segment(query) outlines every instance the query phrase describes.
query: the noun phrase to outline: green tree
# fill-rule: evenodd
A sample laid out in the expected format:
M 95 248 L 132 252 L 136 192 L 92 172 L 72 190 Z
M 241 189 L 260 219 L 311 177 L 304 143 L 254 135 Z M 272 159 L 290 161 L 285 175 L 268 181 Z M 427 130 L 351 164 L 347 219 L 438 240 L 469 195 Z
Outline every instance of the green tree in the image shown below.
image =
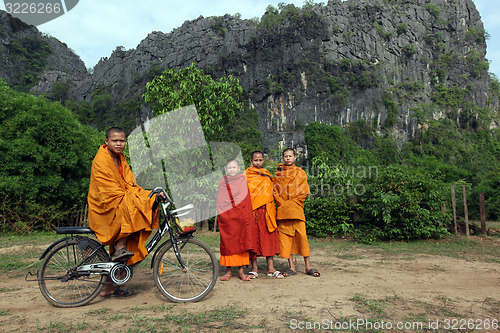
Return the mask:
M 195 105 L 199 115 L 204 133 L 211 139 L 221 139 L 221 135 L 227 130 L 227 126 L 233 121 L 236 113 L 244 108 L 240 98 L 243 90 L 239 84 L 239 80 L 230 76 L 216 81 L 209 75 L 204 74 L 204 72 L 196 67 L 194 63 L 192 65 L 183 69 L 171 69 L 164 71 L 161 75 L 156 77 L 146 85 L 146 91 L 144 94 L 145 101 L 150 105 L 156 116 L 189 105 Z
M 215 141 L 235 142 L 239 145 L 225 145 L 223 149 L 215 148 L 217 144 L 211 144 L 210 149 L 202 141 L 196 129 L 192 127 L 193 119 L 179 119 L 177 123 L 170 127 L 171 137 L 175 137 L 175 148 L 170 145 L 167 151 L 159 153 L 164 159 L 169 187 L 181 201 L 189 202 L 195 205 L 199 217 L 203 219 L 208 216 L 204 212 L 209 211 L 214 204 L 214 198 L 210 190 L 216 186 L 219 179 L 215 182 L 204 177 L 212 172 L 213 168 L 220 168 L 228 158 L 236 158 L 240 149 L 246 154 L 255 149 L 261 148 L 260 135 L 256 130 L 258 120 L 253 110 L 245 109 L 241 98 L 243 91 L 239 84 L 239 80 L 230 76 L 215 80 L 193 64 L 185 69 L 170 69 L 165 71 L 146 85 L 146 91 L 143 96 L 145 100 L 152 108 L 156 116 L 182 108 L 194 105 L 198 114 L 205 139 L 210 142 Z M 156 134 L 149 133 L 147 139 L 157 143 Z M 175 190 L 175 185 L 184 184 L 182 189 Z M 159 146 L 165 144 L 164 139 Z
M 71 111 L 56 103 L 29 95 L 16 92 L 8 87 L 5 82 L 0 81 L 0 194 L 3 198 L 0 214 L 3 218 L 3 226 L 17 222 L 15 216 L 19 219 L 29 219 L 42 215 L 43 210 L 67 210 L 81 205 L 86 196 L 92 159 L 100 142 L 98 133 L 87 126 L 81 125 Z M 26 203 L 30 203 L 33 216 L 26 217 Z M 14 216 L 14 221 L 10 219 L 5 216 Z
M 323 124 L 316 122 L 314 122 L 307 125 L 305 129 L 305 139 L 307 144 L 310 157 L 312 159 L 325 153 L 327 158 L 333 161 L 344 164 L 350 164 L 352 156 L 354 152 L 360 150 L 351 139 L 344 135 L 344 131 L 339 126 Z

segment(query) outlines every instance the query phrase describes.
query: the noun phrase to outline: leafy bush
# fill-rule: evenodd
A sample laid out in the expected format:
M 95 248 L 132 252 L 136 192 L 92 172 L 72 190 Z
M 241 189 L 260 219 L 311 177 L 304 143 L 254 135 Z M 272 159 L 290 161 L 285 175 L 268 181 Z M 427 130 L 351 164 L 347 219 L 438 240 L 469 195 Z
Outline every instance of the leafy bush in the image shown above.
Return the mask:
M 328 158 L 333 161 L 337 161 L 339 163 L 350 163 L 352 154 L 359 149 L 351 139 L 345 136 L 343 130 L 338 126 L 332 126 L 315 122 L 314 122 L 307 125 L 305 129 L 305 139 L 307 143 L 309 154 L 312 160 L 315 157 L 320 156 L 323 152 L 327 154 Z
M 2 225 L 4 226 L 19 222 L 21 212 L 32 212 L 33 215 L 27 214 L 26 220 L 40 221 L 40 216 L 47 216 L 44 212 L 49 212 L 51 216 L 58 215 L 57 209 L 63 211 L 78 207 L 84 202 L 87 194 L 91 163 L 99 144 L 99 135 L 89 127 L 80 124 L 73 113 L 59 104 L 44 99 L 13 91 L 4 82 L 0 80 L 0 194 L 4 199 L 0 214 L 3 218 Z M 19 204 L 21 199 L 26 209 Z M 44 226 L 42 222 L 38 227 Z
M 30 35 L 26 36 L 23 36 L 18 39 L 13 40 L 10 48 L 10 52 L 9 56 L 10 60 L 14 65 L 14 70 L 16 79 L 14 83 L 16 90 L 27 92 L 38 82 L 39 78 L 45 67 L 47 59 L 51 52 L 50 46 L 47 40 L 37 35 Z
M 352 216 L 353 212 L 352 204 L 347 196 L 344 195 L 339 197 L 330 196 L 324 197 L 312 197 L 306 200 L 305 204 L 306 222 L 308 234 L 319 237 L 324 237 L 334 235 L 341 235 L 350 234 L 353 230 Z
M 431 238 L 438 238 L 447 234 L 446 224 L 450 220 L 449 216 L 442 213 L 440 209 L 443 188 L 438 182 L 423 174 L 418 174 L 410 171 L 408 167 L 404 166 L 391 165 L 382 169 L 378 176 L 364 179 L 365 193 L 358 197 L 359 205 L 364 208 L 360 211 L 362 226 L 356 237 L 362 241 L 369 242 L 380 240 L 407 240 Z
M 486 74 L 489 69 L 489 62 L 482 57 L 474 50 L 472 50 L 467 58 L 467 63 L 471 69 L 473 74 L 477 77 L 481 77 Z
M 441 8 L 437 5 L 431 4 L 427 4 L 425 7 L 434 18 L 437 19 L 439 18 L 441 12 Z
M 500 181 L 498 165 L 500 158 L 500 129 L 487 130 L 485 126 L 472 132 L 459 127 L 454 120 L 446 118 L 438 120 L 428 119 L 424 104 L 420 121 L 423 129 L 420 136 L 400 146 L 388 135 L 383 136 L 375 134 L 373 129 L 365 122 L 355 122 L 345 129 L 324 124 L 313 123 L 306 125 L 305 136 L 310 158 L 306 170 L 308 174 L 311 193 L 305 205 L 308 229 L 315 235 L 338 235 L 349 234 L 364 242 L 394 239 L 403 240 L 438 237 L 445 235 L 447 223 L 451 221 L 451 217 L 441 213 L 441 202 L 450 207 L 450 185 L 468 184 L 468 198 L 469 218 L 479 220 L 479 193 L 484 193 L 488 220 L 497 220 L 500 215 Z M 457 216 L 463 216 L 463 205 L 457 202 Z M 360 214 L 361 219 L 353 220 L 353 212 Z M 354 194 L 359 202 L 354 204 L 352 198 Z M 356 144 L 362 145 L 368 149 L 360 149 Z M 448 116 L 456 119 L 456 114 Z M 371 168 L 378 171 L 372 173 Z
M 469 27 L 465 34 L 466 40 L 480 44 L 485 43 L 488 38 L 490 37 L 488 33 L 483 29 L 478 29 L 474 27 Z
M 407 57 L 409 58 L 410 57 L 417 52 L 417 49 L 415 45 L 410 43 L 407 43 L 403 49 L 403 54 Z
M 376 25 L 376 30 L 379 35 L 384 39 L 388 41 L 392 36 L 393 33 L 389 31 L 389 32 L 387 31 L 382 27 L 377 24 Z
M 340 165 L 334 166 L 327 154 L 323 154 L 312 159 L 312 167 L 308 169 L 308 181 L 311 193 L 305 204 L 306 222 L 309 234 L 321 237 L 336 235 L 344 235 L 350 233 L 353 229 L 352 217 L 353 211 L 353 205 L 349 196 L 350 186 L 352 182 L 352 178 L 348 172 Z
M 398 23 L 397 30 L 396 28 L 398 34 L 402 34 L 408 32 L 409 28 L 408 27 L 405 23 L 400 23 L 399 25 Z
M 397 118 L 399 114 L 399 107 L 397 103 L 393 100 L 391 94 L 387 92 L 383 94 L 383 103 L 386 108 L 387 112 L 387 116 L 385 122 L 383 126 L 384 128 L 388 128 L 391 127 L 396 124 Z
M 468 200 L 471 209 L 470 213 L 474 213 L 477 220 L 479 209 L 479 193 L 483 193 L 485 198 L 486 215 L 486 219 L 490 221 L 498 221 L 500 218 L 500 166 L 494 171 L 492 171 L 485 175 L 481 182 L 473 190 L 471 196 L 472 200 Z

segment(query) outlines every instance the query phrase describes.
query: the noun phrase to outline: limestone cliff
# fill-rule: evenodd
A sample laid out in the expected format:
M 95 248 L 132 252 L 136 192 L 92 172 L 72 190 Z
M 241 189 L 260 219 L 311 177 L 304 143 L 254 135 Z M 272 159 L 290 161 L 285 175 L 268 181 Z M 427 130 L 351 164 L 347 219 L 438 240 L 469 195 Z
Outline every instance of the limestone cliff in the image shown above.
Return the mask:
M 304 5 L 301 9 L 291 5 L 278 9 L 269 8 L 258 22 L 229 15 L 195 19 L 168 33 L 152 32 L 134 49 L 128 50 L 118 47 L 109 58 L 103 58 L 95 67 L 92 74 L 68 73 L 68 98 L 93 103 L 96 96 L 105 96 L 111 112 L 106 121 L 102 114 L 95 126 L 106 126 L 112 122 L 128 122 L 132 126 L 151 116 L 147 106 L 139 103 L 147 81 L 164 69 L 189 66 L 193 62 L 216 78 L 230 74 L 238 78 L 247 93 L 248 106 L 255 109 L 259 116 L 259 128 L 263 134 L 264 146 L 268 148 L 277 144 L 297 147 L 304 146 L 304 126 L 314 121 L 345 126 L 362 118 L 376 128 L 404 140 L 417 135 L 420 117 L 450 117 L 461 126 L 473 128 L 480 112 L 488 112 L 498 119 L 498 96 L 490 92 L 485 33 L 480 16 L 472 0 L 352 0 L 346 1 L 332 0 L 325 4 Z M 46 71 L 43 80 L 32 90 L 48 93 L 58 76 L 57 72 Z

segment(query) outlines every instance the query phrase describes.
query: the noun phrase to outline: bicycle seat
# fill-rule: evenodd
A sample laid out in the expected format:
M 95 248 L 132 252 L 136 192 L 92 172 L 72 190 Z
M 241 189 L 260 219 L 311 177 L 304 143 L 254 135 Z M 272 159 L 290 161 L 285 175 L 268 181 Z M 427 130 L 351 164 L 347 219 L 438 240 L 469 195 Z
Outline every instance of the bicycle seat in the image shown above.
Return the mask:
M 91 234 L 94 232 L 88 227 L 60 227 L 56 229 L 56 233 L 59 234 Z

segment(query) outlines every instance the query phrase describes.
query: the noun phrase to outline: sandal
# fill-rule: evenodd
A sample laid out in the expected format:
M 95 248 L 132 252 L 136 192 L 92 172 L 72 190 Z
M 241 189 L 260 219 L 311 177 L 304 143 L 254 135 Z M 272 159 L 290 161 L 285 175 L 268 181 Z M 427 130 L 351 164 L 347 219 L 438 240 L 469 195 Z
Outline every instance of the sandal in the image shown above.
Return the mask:
M 258 277 L 258 273 L 253 271 L 250 271 L 248 274 L 248 275 L 250 279 L 254 279 Z
M 221 277 L 221 281 L 228 281 L 230 280 L 232 276 L 228 274 L 226 274 Z
M 112 294 L 105 295 L 101 296 L 104 298 L 119 297 L 128 297 L 134 294 L 132 290 L 129 290 L 120 288 L 116 288 Z
M 249 281 L 252 279 L 247 275 L 243 275 L 245 274 L 239 276 L 239 278 L 240 280 L 245 281 Z
M 133 255 L 134 257 L 134 252 L 130 251 L 126 248 L 121 248 L 117 250 L 116 250 L 114 254 L 112 255 L 111 260 L 112 262 L 123 261 L 128 261 Z
M 297 273 L 297 272 L 290 269 L 286 269 L 288 270 L 282 273 L 284 277 L 288 277 L 294 275 L 298 274 Z
M 316 269 L 312 268 L 305 273 L 308 275 L 310 275 L 314 277 L 320 277 L 320 274 Z
M 268 273 L 268 277 L 270 277 L 280 279 L 284 278 L 284 275 L 279 271 L 277 270 L 272 273 Z

